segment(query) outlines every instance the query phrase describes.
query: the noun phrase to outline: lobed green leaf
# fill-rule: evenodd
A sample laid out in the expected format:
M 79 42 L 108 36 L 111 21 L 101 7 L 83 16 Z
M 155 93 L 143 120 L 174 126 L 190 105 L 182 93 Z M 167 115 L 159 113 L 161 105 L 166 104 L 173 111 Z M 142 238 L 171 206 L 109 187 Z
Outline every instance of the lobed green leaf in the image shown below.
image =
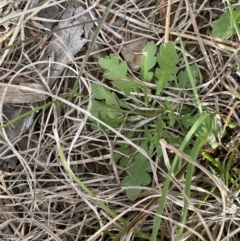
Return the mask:
M 152 41 L 148 43 L 147 43 L 143 49 L 142 51 L 142 55 L 140 61 L 140 65 L 142 72 L 142 80 L 146 82 L 150 82 L 152 80 L 153 76 L 153 72 L 151 71 L 150 71 L 156 64 L 156 58 L 155 56 L 157 48 L 156 49 L 156 44 Z
M 160 67 L 156 69 L 156 75 L 158 79 L 157 84 L 157 94 L 161 94 L 160 93 L 168 84 L 168 82 L 175 79 L 175 76 L 178 71 L 177 65 L 178 61 L 178 56 L 174 45 L 171 41 L 167 43 L 162 45 L 161 44 L 159 52 L 157 55 L 157 61 Z
M 107 70 L 104 72 L 104 76 L 109 79 L 114 79 L 125 78 L 127 75 L 127 65 L 126 61 L 119 62 L 118 56 L 115 54 L 110 54 L 110 56 L 107 56 L 103 58 L 100 58 L 98 62 L 100 66 Z

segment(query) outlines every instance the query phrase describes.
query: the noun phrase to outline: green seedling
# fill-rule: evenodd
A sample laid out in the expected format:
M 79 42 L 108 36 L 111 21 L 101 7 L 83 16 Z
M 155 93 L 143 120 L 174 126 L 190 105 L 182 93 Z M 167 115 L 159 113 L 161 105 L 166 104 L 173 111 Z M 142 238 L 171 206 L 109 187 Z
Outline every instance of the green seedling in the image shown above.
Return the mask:
M 103 76 L 110 81 L 111 89 L 106 85 L 95 83 L 92 84 L 92 105 L 91 114 L 115 128 L 120 128 L 122 133 L 130 139 L 138 139 L 137 143 L 150 157 L 154 154 L 161 158 L 162 152 L 159 142 L 162 137 L 169 143 L 175 146 L 180 146 L 185 137 L 175 134 L 168 131 L 168 127 L 175 128 L 182 128 L 186 133 L 191 132 L 188 136 L 196 138 L 199 144 L 194 155 L 198 154 L 200 147 L 210 140 L 212 146 L 216 145 L 216 136 L 214 123 L 215 117 L 204 112 L 204 118 L 201 117 L 202 113 L 191 114 L 191 108 L 184 104 L 182 105 L 180 114 L 172 102 L 167 99 L 161 102 L 161 106 L 151 99 L 148 95 L 149 91 L 141 82 L 151 83 L 156 85 L 155 90 L 151 90 L 152 94 L 157 96 L 161 95 L 162 91 L 171 84 L 179 89 L 179 93 L 175 91 L 174 94 L 182 95 L 181 88 L 185 89 L 188 88 L 192 91 L 193 86 L 196 85 L 200 75 L 197 66 L 192 65 L 185 69 L 179 71 L 178 66 L 178 54 L 173 43 L 169 42 L 157 47 L 154 42 L 150 42 L 143 48 L 140 62 L 141 72 L 139 76 L 142 82 L 133 79 L 129 76 L 127 71 L 128 67 L 126 61 L 120 61 L 117 55 L 112 54 L 103 58 L 99 58 L 99 65 L 105 70 Z M 126 188 L 126 194 L 129 199 L 133 201 L 141 195 L 142 187 L 149 185 L 152 180 L 152 167 L 148 159 L 141 154 L 136 152 L 128 143 L 118 144 L 114 158 L 115 162 L 123 169 L 122 176 L 121 187 Z M 200 120 L 204 120 L 198 124 L 198 128 L 193 131 L 192 127 Z M 184 147 L 191 154 L 191 149 L 188 145 L 190 138 Z M 192 74 L 189 78 L 189 70 Z M 163 166 L 163 170 L 168 170 Z

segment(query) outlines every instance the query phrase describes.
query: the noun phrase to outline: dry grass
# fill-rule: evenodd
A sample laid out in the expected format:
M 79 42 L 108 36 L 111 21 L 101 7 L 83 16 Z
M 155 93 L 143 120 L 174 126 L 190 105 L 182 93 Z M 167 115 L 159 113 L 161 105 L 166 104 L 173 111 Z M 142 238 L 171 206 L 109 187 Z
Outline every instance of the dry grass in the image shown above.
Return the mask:
M 125 45 L 139 39 L 153 40 L 159 44 L 164 43 L 165 33 L 166 2 L 156 6 L 156 1 L 136 0 L 138 1 L 118 1 L 114 4 L 88 59 L 86 57 L 87 45 L 74 57 L 69 65 L 72 69 L 66 68 L 51 89 L 49 101 L 54 100 L 50 107 L 44 108 L 37 114 L 30 129 L 22 135 L 22 141 L 16 145 L 7 143 L 11 150 L 7 158 L 1 161 L 0 182 L 1 240 L 53 240 L 66 241 L 87 240 L 148 240 L 151 234 L 157 207 L 157 201 L 160 196 L 165 176 L 158 164 L 171 162 L 172 156 L 168 149 L 191 161 L 189 157 L 170 146 L 166 146 L 166 155 L 160 158 L 152 156 L 152 163 L 155 167 L 151 186 L 145 187 L 141 196 L 135 203 L 128 200 L 120 183 L 124 171 L 114 160 L 114 152 L 119 143 L 128 142 L 121 137 L 121 127 L 115 130 L 99 131 L 92 128 L 89 118 L 80 108 L 91 107 L 91 97 L 90 82 L 108 83 L 102 78 L 101 71 L 96 59 L 112 52 L 120 54 Z M 237 49 L 239 45 L 234 36 L 228 41 L 211 39 L 211 26 L 215 17 L 212 11 L 217 9 L 204 3 L 198 4 L 194 1 L 177 0 L 172 2 L 169 33 L 170 40 L 175 42 L 180 50 L 178 33 L 182 37 L 190 63 L 196 63 L 201 73 L 201 78 L 197 88 L 203 106 L 219 113 L 226 118 L 237 99 L 227 91 L 240 92 L 239 77 L 230 67 L 230 63 L 240 65 Z M 175 230 L 181 225 L 187 228 L 180 240 L 238 240 L 240 230 L 237 197 L 230 199 L 236 192 L 236 188 L 226 180 L 219 181 L 207 161 L 200 157 L 194 164 L 198 167 L 192 180 L 190 204 L 189 209 L 191 214 L 184 225 L 180 223 L 182 213 L 184 180 L 173 178 L 174 185 L 169 191 L 157 240 L 174 240 Z M 12 15 L 19 18 L 18 22 L 12 26 L 11 36 L 0 36 L 0 43 L 4 40 L 0 56 L 0 64 L 1 82 L 8 82 L 14 74 L 19 77 L 14 79 L 21 82 L 20 75 L 27 82 L 39 81 L 40 71 L 37 67 L 42 54 L 49 44 L 49 34 L 37 15 L 38 8 L 54 5 L 64 9 L 68 1 L 46 1 L 45 6 L 34 7 L 34 1 L 26 1 L 15 7 L 19 10 Z M 174 95 L 170 85 L 169 90 L 164 90 L 160 96 L 150 96 L 161 104 L 162 100 L 167 99 L 176 106 L 176 110 L 186 103 L 194 109 L 194 96 L 187 91 L 185 97 Z M 87 0 L 80 3 L 90 14 L 96 26 L 106 9 L 108 1 L 99 1 L 97 5 Z M 95 195 L 88 195 L 66 172 L 59 157 L 59 146 L 61 147 L 73 174 Z M 224 166 L 234 149 L 226 146 L 235 135 L 227 128 L 229 133 L 223 141 L 226 148 L 218 153 L 217 160 Z M 70 104 L 63 98 L 74 85 L 81 67 L 84 67 L 82 76 L 77 83 L 77 89 L 83 96 L 73 97 Z M 235 107 L 230 120 L 240 127 L 239 108 Z M 99 199 L 117 214 L 114 218 L 97 204 Z M 237 174 L 232 170 L 238 167 L 239 156 L 233 162 L 229 173 L 239 183 Z M 140 76 L 136 67 L 128 71 L 136 80 Z M 174 130 L 169 127 L 169 133 L 176 135 L 186 135 L 180 130 Z M 136 122 L 136 131 L 143 131 L 144 127 Z M 127 140 L 131 145 L 138 144 L 138 140 Z M 185 67 L 184 61 L 180 59 L 179 68 Z M 122 231 L 129 223 L 133 224 L 128 230 Z M 149 87 L 154 88 L 154 84 L 148 84 Z M 48 80 L 42 79 L 47 86 Z M 233 199 L 237 206 L 230 203 Z M 220 11 L 226 11 L 222 5 Z M 9 15 L 2 18 L 7 21 Z M 51 67 L 51 58 L 48 63 Z

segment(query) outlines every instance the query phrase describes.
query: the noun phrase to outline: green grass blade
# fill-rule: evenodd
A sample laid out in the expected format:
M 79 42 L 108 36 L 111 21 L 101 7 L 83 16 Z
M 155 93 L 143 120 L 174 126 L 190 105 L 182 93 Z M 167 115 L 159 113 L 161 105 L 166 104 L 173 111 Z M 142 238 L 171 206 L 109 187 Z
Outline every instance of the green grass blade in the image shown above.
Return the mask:
M 9 126 L 24 118 L 25 118 L 46 108 L 50 106 L 55 102 L 57 101 L 51 101 L 49 102 L 44 104 L 38 107 L 34 108 L 31 110 L 24 113 L 19 116 L 12 119 L 2 125 L 0 125 L 0 130 Z
M 192 182 L 192 178 L 194 171 L 194 165 L 190 163 L 189 162 L 187 167 L 186 174 L 186 175 L 184 191 L 186 196 L 189 198 L 190 198 L 190 192 L 191 188 L 190 187 Z M 194 145 L 191 151 L 190 155 L 193 159 L 197 159 L 198 156 L 203 146 L 204 141 L 206 140 L 207 140 L 208 136 L 205 137 L 205 140 L 200 136 L 199 136 L 194 144 Z M 183 214 L 181 222 L 183 224 L 187 223 L 186 222 L 188 212 L 188 208 L 189 204 L 185 196 L 184 199 L 184 203 Z M 176 240 L 180 240 L 180 238 L 184 229 L 182 228 L 184 227 L 180 227 L 177 235 Z
M 200 113 L 202 113 L 203 112 L 201 103 L 199 97 L 199 96 L 197 92 L 196 86 L 192 72 L 188 61 L 185 49 L 180 35 L 179 34 L 180 43 L 181 47 L 184 60 L 189 77 L 193 90 L 196 101 L 196 104 Z
M 234 178 L 229 175 L 229 171 L 231 167 L 232 161 L 231 162 L 232 156 L 233 154 L 233 156 L 237 153 L 233 151 L 228 161 L 226 168 L 225 168 L 221 165 L 219 161 L 216 160 L 208 154 L 204 152 L 202 154 L 205 159 L 206 159 L 221 172 L 221 174 L 225 176 L 227 182 L 229 180 L 230 182 L 236 186 L 236 188 L 240 189 L 240 185 L 236 182 Z M 214 175 L 217 175 L 215 172 Z M 228 187 L 228 184 L 227 185 Z
M 161 197 L 159 201 L 158 209 L 157 210 L 157 214 L 154 219 L 154 223 L 150 241 L 155 241 L 159 230 L 159 228 L 161 221 L 161 216 L 163 212 L 166 198 L 169 187 L 170 181 L 171 181 L 171 177 L 174 173 L 174 171 L 178 162 L 178 158 L 180 158 L 176 155 L 172 163 L 168 172 L 168 174 L 166 177 L 162 191 Z M 205 112 L 204 111 L 200 117 L 199 117 L 186 136 L 183 141 L 179 149 L 180 149 L 182 152 L 189 142 L 191 138 L 195 133 L 199 127 L 209 115 L 209 114 Z

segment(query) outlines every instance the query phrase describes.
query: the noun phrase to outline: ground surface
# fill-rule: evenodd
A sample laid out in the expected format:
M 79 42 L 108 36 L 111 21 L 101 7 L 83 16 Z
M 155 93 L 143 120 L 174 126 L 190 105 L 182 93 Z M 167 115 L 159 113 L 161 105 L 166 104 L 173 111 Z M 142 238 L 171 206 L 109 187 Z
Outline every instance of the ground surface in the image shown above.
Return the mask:
M 239 102 L 239 38 L 234 23 L 223 25 L 231 18 L 227 18 L 218 26 L 222 34 L 219 38 L 214 38 L 213 25 L 232 6 L 234 12 L 239 6 L 239 2 L 205 1 L 172 1 L 170 9 L 166 1 L 146 1 L 142 0 L 124 1 L 34 1 L 1 1 L 0 6 L 0 42 L 1 114 L 0 199 L 0 240 L 73 240 L 239 240 L 240 235 L 238 190 L 239 186 Z M 144 46 L 152 41 L 150 47 L 143 50 Z M 233 14 L 238 21 L 239 11 Z M 233 31 L 226 36 L 232 25 Z M 115 53 L 116 62 L 114 56 L 103 58 Z M 141 58 L 143 52 L 146 58 Z

